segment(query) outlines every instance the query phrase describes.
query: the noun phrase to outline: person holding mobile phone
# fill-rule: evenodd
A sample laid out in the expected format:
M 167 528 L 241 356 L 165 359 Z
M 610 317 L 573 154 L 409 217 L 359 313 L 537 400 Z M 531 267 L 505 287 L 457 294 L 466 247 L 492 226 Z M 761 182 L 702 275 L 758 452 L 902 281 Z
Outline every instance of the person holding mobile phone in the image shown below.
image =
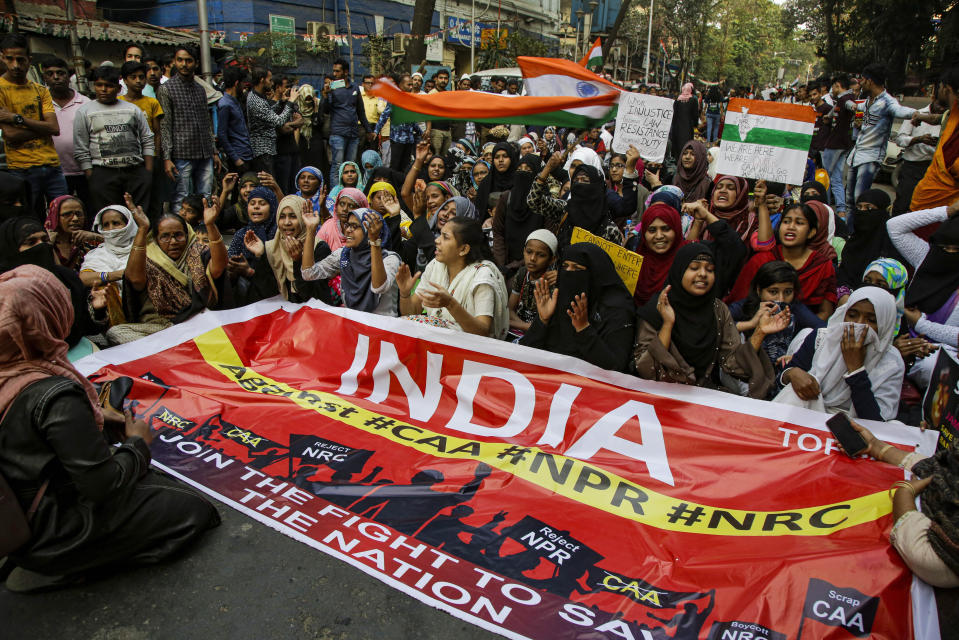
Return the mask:
M 940 450 L 933 457 L 925 457 L 916 452 L 908 452 L 877 438 L 870 430 L 854 421 L 849 421 L 852 427 L 868 445 L 864 453 L 879 461 L 912 471 L 914 478 L 909 481 L 897 481 L 890 489 L 893 505 L 893 525 L 890 535 L 890 542 L 916 576 L 932 586 L 943 588 L 959 587 L 959 514 L 954 507 L 959 493 L 959 481 L 957 452 L 951 449 Z M 921 510 L 916 509 L 916 497 L 921 495 Z
M 789 361 L 779 379 L 784 388 L 772 401 L 834 413 L 841 410 L 857 417 L 881 421 L 894 419 L 897 414 L 905 363 L 893 344 L 897 315 L 895 299 L 890 293 L 877 287 L 865 286 L 853 292 L 846 303 L 831 316 L 825 329 L 805 330 L 799 333 L 790 345 L 787 355 Z

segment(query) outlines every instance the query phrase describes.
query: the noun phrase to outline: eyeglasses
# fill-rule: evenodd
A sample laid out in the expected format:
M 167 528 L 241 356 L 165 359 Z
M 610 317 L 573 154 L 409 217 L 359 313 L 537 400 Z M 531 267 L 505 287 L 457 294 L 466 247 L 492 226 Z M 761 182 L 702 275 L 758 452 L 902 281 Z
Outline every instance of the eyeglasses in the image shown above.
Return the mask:
M 183 231 L 171 234 L 162 234 L 157 237 L 157 242 L 168 243 L 175 240 L 178 241 L 182 241 L 186 239 L 186 235 Z
M 626 165 L 623 163 L 614 163 L 610 165 L 610 168 L 625 169 Z
M 350 232 L 355 231 L 362 228 L 362 225 L 358 223 L 349 222 L 342 226 L 345 232 Z

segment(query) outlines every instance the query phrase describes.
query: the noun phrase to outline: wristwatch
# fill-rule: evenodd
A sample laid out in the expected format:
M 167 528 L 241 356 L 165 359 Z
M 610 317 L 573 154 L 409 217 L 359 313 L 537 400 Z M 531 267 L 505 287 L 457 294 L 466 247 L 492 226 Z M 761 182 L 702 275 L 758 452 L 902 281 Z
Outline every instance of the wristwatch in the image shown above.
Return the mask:
M 371 240 L 370 239 L 369 244 L 374 247 L 382 247 L 382 242 L 381 238 L 376 240 Z
M 25 121 L 23 116 L 20 114 L 14 114 L 13 119 L 13 123 L 17 126 L 23 126 Z

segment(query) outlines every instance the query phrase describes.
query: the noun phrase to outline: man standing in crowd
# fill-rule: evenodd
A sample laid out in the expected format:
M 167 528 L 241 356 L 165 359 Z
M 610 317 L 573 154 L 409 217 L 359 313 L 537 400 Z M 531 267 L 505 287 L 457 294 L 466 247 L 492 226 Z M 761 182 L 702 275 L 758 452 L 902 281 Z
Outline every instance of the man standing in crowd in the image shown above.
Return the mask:
M 451 130 L 451 122 L 448 120 L 433 120 L 429 126 L 430 141 L 433 153 L 435 155 L 445 158 L 452 141 Z M 433 75 L 434 87 L 430 94 L 440 93 L 446 91 L 449 84 L 450 74 L 446 69 L 440 69 Z
M 885 91 L 886 71 L 882 64 L 872 63 L 862 70 L 862 88 L 867 99 L 865 104 L 862 128 L 847 162 L 851 168 L 847 188 L 847 202 L 855 202 L 862 193 L 871 188 L 874 177 L 884 157 L 894 118 L 910 118 L 916 110 L 902 105 Z M 846 102 L 846 108 L 855 112 L 855 103 Z
M 146 67 L 146 85 L 143 92 L 144 95 L 155 98 L 157 97 L 157 92 L 161 84 L 161 79 L 163 76 L 163 71 L 159 63 L 159 58 L 152 54 L 147 54 L 142 61 Z
M 277 92 L 277 107 L 279 111 L 275 111 L 268 97 L 273 90 L 272 71 L 258 66 L 252 70 L 252 89 L 247 97 L 247 115 L 253 159 L 251 167 L 253 171 L 264 171 L 272 175 L 275 171 L 277 128 L 283 126 L 292 114 L 294 101 L 298 95 L 295 89 L 291 92 L 292 100 L 285 101 L 281 90 Z
M 852 123 L 855 111 L 855 103 L 850 87 L 851 80 L 849 74 L 841 73 L 833 78 L 831 93 L 833 107 L 825 119 L 825 123 L 828 129 L 824 139 L 821 155 L 822 165 L 829 177 L 833 205 L 838 215 L 845 216 L 849 209 L 846 204 L 844 177 L 847 156 L 852 145 Z M 851 101 L 852 107 L 847 106 Z
M 386 107 L 386 102 L 382 99 L 371 95 L 368 92 L 373 86 L 375 79 L 371 74 L 363 77 L 361 93 L 364 106 L 365 116 L 367 120 L 368 130 L 372 132 L 376 126 L 382 113 Z M 370 149 L 375 151 L 379 151 L 378 136 L 371 133 L 361 146 L 362 151 Z M 382 153 L 384 164 L 389 164 L 386 156 L 388 148 L 388 137 L 387 139 L 387 146 Z M 388 136 L 389 132 L 389 125 L 386 123 L 384 136 Z
M 43 77 L 51 95 L 60 131 L 59 135 L 53 136 L 53 141 L 67 185 L 68 192 L 75 195 L 88 206 L 92 206 L 86 176 L 74 158 L 74 119 L 79 108 L 91 100 L 70 87 L 70 70 L 66 62 L 60 58 L 54 58 L 47 61 L 42 65 Z
M 154 137 L 143 110 L 131 103 L 118 99 L 120 88 L 120 70 L 115 67 L 102 66 L 93 72 L 93 84 L 97 100 L 84 104 L 77 112 L 74 124 L 75 158 L 91 184 L 96 185 L 93 190 L 94 210 L 123 201 L 125 193 L 129 193 L 137 205 L 147 208 L 153 179 Z
M 414 72 L 411 76 L 411 87 L 412 85 L 411 93 L 416 94 L 425 94 L 425 91 L 422 90 L 423 84 L 423 75 L 419 72 Z
M 169 191 L 169 182 L 164 173 L 163 163 L 158 160 L 162 158 L 160 119 L 164 116 L 158 100 L 145 94 L 145 90 L 148 86 L 146 78 L 147 66 L 141 62 L 130 61 L 124 63 L 121 69 L 121 75 L 127 86 L 127 93 L 120 98 L 137 106 L 143 111 L 151 131 L 154 135 L 154 155 L 148 213 L 151 219 L 156 219 L 162 211 L 163 202 L 168 199 Z
M 338 180 L 339 165 L 345 161 L 355 161 L 358 147 L 358 125 L 363 127 L 364 134 L 368 135 L 371 130 L 366 117 L 362 98 L 357 87 L 352 84 L 349 77 L 349 64 L 343 59 L 337 59 L 333 64 L 333 81 L 328 89 L 323 89 L 323 111 L 331 114 L 330 134 L 329 142 L 332 156 L 330 179 L 331 186 L 337 184 Z
M 231 66 L 225 70 L 223 78 L 223 96 L 217 104 L 218 120 L 218 140 L 230 163 L 229 170 L 241 173 L 248 170 L 247 164 L 253 160 L 253 152 L 250 143 L 250 136 L 247 125 L 239 99 L 242 95 L 243 87 L 249 77 L 245 69 L 239 66 Z
M 895 199 L 892 214 L 897 215 L 909 211 L 913 193 L 916 186 L 925 174 L 934 156 L 941 132 L 941 120 L 933 124 L 923 121 L 916 125 L 910 120 L 906 120 L 900 126 L 895 142 L 903 150 Z M 934 87 L 930 104 L 920 109 L 918 113 L 926 116 L 930 114 L 941 115 L 947 108 L 938 101 Z
M 124 48 L 123 59 L 123 63 L 130 62 L 142 62 L 145 53 L 143 49 L 140 45 L 130 44 Z M 121 88 L 120 95 L 122 96 L 126 94 L 127 90 L 125 79 L 121 76 L 120 81 Z
M 176 74 L 159 88 L 158 99 L 164 114 L 161 125 L 165 172 L 169 178 L 175 182 L 173 208 L 175 212 L 184 198 L 192 193 L 209 195 L 213 190 L 214 165 L 219 166 L 219 158 L 215 151 L 212 121 L 204 88 L 194 80 L 198 54 L 196 48 L 191 45 L 180 45 L 175 52 Z
M 374 132 L 381 136 L 386 135 L 384 127 L 389 127 L 390 147 L 391 152 L 388 164 L 394 171 L 406 171 L 416 145 L 420 138 L 421 130 L 418 123 L 389 124 L 392 109 L 392 105 L 387 104 L 376 125 Z M 405 73 L 393 78 L 399 89 L 405 92 L 412 92 L 411 75 Z
M 27 76 L 31 62 L 27 38 L 21 33 L 9 33 L 0 42 L 0 49 L 6 70 L 0 78 L 0 127 L 5 145 L 8 171 L 26 181 L 31 189 L 34 212 L 42 219 L 46 201 L 68 193 L 68 189 L 52 137 L 60 133 L 58 121 L 48 88 L 28 80 Z

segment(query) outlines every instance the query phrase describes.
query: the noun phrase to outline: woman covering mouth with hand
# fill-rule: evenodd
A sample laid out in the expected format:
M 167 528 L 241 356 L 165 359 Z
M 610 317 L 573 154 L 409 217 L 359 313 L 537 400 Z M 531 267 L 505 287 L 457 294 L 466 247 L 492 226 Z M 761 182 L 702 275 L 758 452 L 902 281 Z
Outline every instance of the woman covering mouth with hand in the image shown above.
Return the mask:
M 721 387 L 719 371 L 748 384 L 748 397 L 765 398 L 773 383 L 774 375 L 772 365 L 761 347 L 764 336 L 781 331 L 788 326 L 788 314 L 764 317 L 747 342 L 743 343 L 728 308 L 715 295 L 715 261 L 712 249 L 707 244 L 693 243 L 679 248 L 669 272 L 666 287 L 640 309 L 638 334 L 634 354 L 637 375 L 646 379 L 715 388 Z

